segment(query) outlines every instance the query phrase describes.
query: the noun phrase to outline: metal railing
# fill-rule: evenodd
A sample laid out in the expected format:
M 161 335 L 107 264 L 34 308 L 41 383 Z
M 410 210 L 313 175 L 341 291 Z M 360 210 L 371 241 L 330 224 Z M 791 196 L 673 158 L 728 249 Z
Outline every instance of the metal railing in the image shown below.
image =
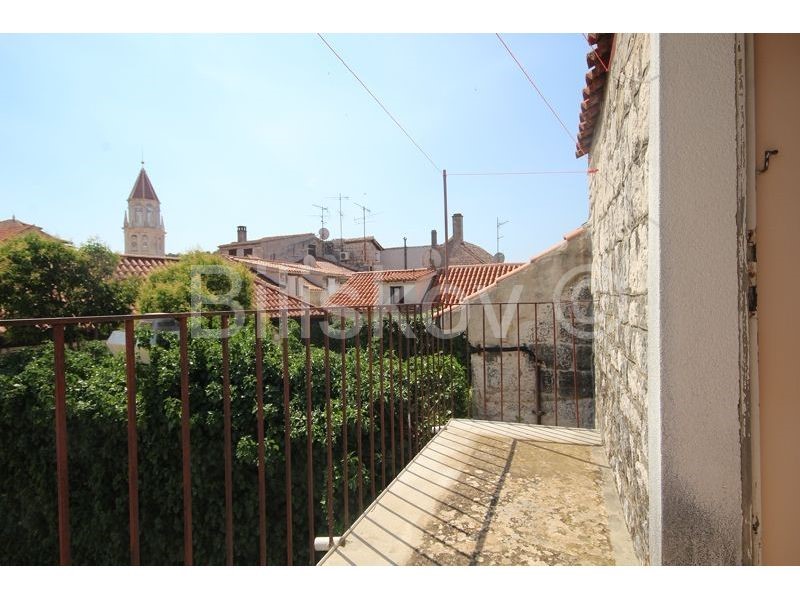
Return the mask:
M 266 565 L 268 535 L 265 412 L 264 336 L 267 322 L 275 323 L 281 359 L 285 495 L 285 564 L 292 565 L 295 556 L 293 528 L 297 519 L 306 519 L 308 562 L 315 564 L 315 533 L 321 524 L 330 543 L 352 523 L 350 510 L 362 512 L 450 418 L 472 416 L 564 425 L 564 380 L 572 375 L 572 401 L 576 426 L 593 425 L 585 410 L 587 399 L 579 397 L 579 377 L 584 377 L 585 358 L 577 350 L 591 346 L 585 335 L 589 327 L 576 322 L 576 313 L 591 314 L 591 303 L 485 303 L 478 305 L 441 306 L 416 304 L 294 310 L 217 312 L 1 320 L 0 326 L 51 328 L 54 347 L 54 389 L 59 563 L 71 564 L 69 480 L 65 332 L 77 325 L 121 324 L 125 333 L 124 347 L 127 419 L 128 521 L 130 564 L 141 563 L 139 497 L 139 433 L 137 429 L 137 365 L 136 324 L 171 319 L 177 323 L 180 378 L 180 431 L 184 564 L 194 564 L 190 376 L 190 341 L 200 325 L 215 323 L 201 332 L 218 331 L 220 341 L 224 455 L 224 539 L 226 564 L 234 564 L 235 543 L 230 328 L 249 323 L 255 327 L 255 415 L 257 458 L 259 564 Z M 305 488 L 307 515 L 293 515 L 292 426 L 291 397 L 305 393 Z M 321 450 L 313 436 L 314 407 L 312 353 L 323 355 L 325 434 L 325 490 L 315 490 L 314 449 Z M 456 360 L 465 367 L 473 397 L 463 398 L 453 386 L 445 363 Z M 291 389 L 290 353 L 303 352 L 305 364 L 304 390 Z M 341 456 L 335 458 L 333 405 L 341 407 Z M 332 367 L 336 361 L 341 372 L 338 397 L 332 391 Z M 300 346 L 290 342 L 289 321 L 298 322 Z M 334 490 L 334 469 L 342 469 L 342 489 Z M 334 500 L 341 505 L 338 526 L 344 530 L 335 532 Z M 324 498 L 325 524 L 319 523 L 316 509 Z M 353 457 L 356 466 L 355 483 L 349 471 Z M 507 353 L 515 355 L 509 369 Z M 355 439 L 354 455 L 348 444 Z

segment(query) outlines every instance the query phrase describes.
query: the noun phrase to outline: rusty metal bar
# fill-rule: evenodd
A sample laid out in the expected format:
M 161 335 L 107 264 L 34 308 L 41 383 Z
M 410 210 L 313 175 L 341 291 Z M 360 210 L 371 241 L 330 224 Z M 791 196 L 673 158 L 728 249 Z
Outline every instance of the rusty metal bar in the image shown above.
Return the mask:
M 558 424 L 558 366 L 557 357 L 558 353 L 557 338 L 557 329 L 558 325 L 556 320 L 555 309 L 555 303 L 551 303 L 553 326 L 553 379 L 554 401 L 555 423 L 556 427 Z
M 534 305 L 534 357 L 536 378 L 535 381 L 535 398 L 534 396 L 536 415 L 536 423 L 541 425 L 541 363 L 539 356 L 538 337 L 538 303 Z
M 288 323 L 282 322 L 282 354 L 283 361 L 282 368 L 284 415 L 284 446 L 286 519 L 286 526 L 287 530 L 286 537 L 287 565 L 291 566 L 293 558 L 293 533 L 292 502 L 292 465 L 291 442 L 291 418 L 290 395 L 290 384 L 288 338 Z
M 263 361 L 263 349 L 261 341 L 261 313 L 255 313 L 255 356 L 257 417 L 257 469 L 259 513 L 259 564 L 262 566 L 266 565 L 267 556 L 266 551 L 266 493 L 265 470 L 265 443 L 264 420 Z
M 402 469 L 406 463 L 404 435 L 405 416 L 403 392 L 403 342 L 402 315 L 398 312 L 398 333 L 397 337 L 398 347 L 398 377 L 397 381 L 398 387 L 399 413 L 399 438 L 400 460 L 400 468 Z M 406 321 L 408 318 L 408 314 L 406 310 Z
M 225 511 L 226 564 L 230 566 L 234 563 L 233 528 L 233 501 L 232 490 L 233 486 L 232 471 L 232 411 L 230 389 L 230 360 L 229 337 L 229 318 L 226 314 L 221 317 L 222 336 L 221 343 L 222 348 L 223 408 L 224 450 Z
M 129 520 L 130 553 L 131 565 L 140 565 L 139 526 L 138 477 L 138 448 L 136 396 L 137 392 L 134 320 L 125 320 L 125 329 L 126 382 L 127 400 L 127 429 L 128 463 Z
M 312 382 L 311 341 L 311 311 L 307 308 L 307 321 L 309 326 L 306 332 L 305 347 L 306 400 L 306 462 L 307 512 L 309 539 L 309 562 L 311 566 L 315 565 L 315 527 L 314 494 L 313 465 L 313 431 L 312 408 Z
M 438 412 L 440 400 L 440 393 L 439 380 L 436 376 L 436 372 L 438 359 L 437 340 L 431 329 L 434 320 L 433 305 L 429 307 L 430 313 L 430 322 L 426 324 L 426 330 L 429 342 L 430 360 L 432 388 L 434 393 L 433 400 L 431 404 L 431 422 L 427 434 L 432 437 L 432 428 L 438 425 Z
M 483 365 L 483 403 L 484 405 L 483 418 L 488 419 L 487 410 L 487 360 L 486 337 L 485 324 L 486 326 L 486 306 L 482 305 L 482 343 Z
M 503 352 L 503 336 L 504 332 L 503 330 L 502 303 L 499 306 L 499 322 L 500 326 L 499 337 L 500 361 L 500 422 L 504 421 L 504 375 Z
M 452 306 L 448 312 L 449 316 L 449 329 L 448 333 L 449 339 L 449 356 L 451 360 L 454 358 L 453 345 L 453 341 L 452 318 L 453 311 Z M 455 400 L 453 391 L 451 385 L 450 390 L 450 417 L 455 419 L 455 406 L 454 402 Z
M 571 321 L 572 353 L 573 385 L 573 393 L 575 405 L 576 417 L 576 427 L 581 427 L 580 422 L 579 397 L 578 396 L 577 368 L 576 347 L 576 336 L 574 314 L 574 307 L 570 303 Z
M 473 394 L 472 390 L 473 378 L 471 358 L 471 346 L 469 334 L 470 314 L 470 306 L 466 305 L 466 322 L 464 334 L 465 338 L 465 354 L 467 373 L 468 386 L 470 396 L 468 400 L 467 411 L 467 417 L 471 419 L 473 416 Z
M 411 365 L 412 361 L 411 350 L 411 338 L 414 334 L 413 321 L 410 321 L 408 309 L 406 312 L 406 377 L 408 381 L 406 420 L 406 424 L 407 444 L 409 460 L 413 457 L 413 440 L 412 413 L 413 409 L 412 396 L 415 392 L 411 376 Z
M 344 309 L 340 313 L 341 360 L 341 390 L 342 424 L 343 462 L 343 501 L 344 523 L 345 529 L 349 528 L 350 524 L 349 511 L 349 468 L 348 435 L 347 400 L 346 359 L 346 344 L 345 327 L 346 323 L 344 315 Z
M 415 429 L 414 436 L 414 452 L 416 455 L 419 451 L 420 431 L 419 409 L 422 392 L 419 383 L 419 362 L 418 339 L 416 332 L 418 325 L 417 307 L 413 307 L 413 318 L 415 325 L 415 333 L 413 341 L 413 357 L 410 364 L 413 366 L 414 414 Z
M 326 479 L 327 488 L 326 493 L 327 527 L 329 540 L 329 547 L 333 546 L 333 463 L 332 440 L 332 417 L 331 394 L 330 351 L 329 331 L 325 331 L 323 336 L 324 340 L 325 395 L 326 403 L 326 441 L 327 457 L 326 466 L 327 468 Z M 326 313 L 326 325 L 330 325 L 329 313 Z
M 390 434 L 391 452 L 392 480 L 396 475 L 395 431 L 395 419 L 394 402 L 395 398 L 394 381 L 393 355 L 394 351 L 393 344 L 393 329 L 392 314 L 390 311 L 388 323 L 389 331 L 389 365 L 390 387 L 390 405 L 389 409 L 390 417 Z
M 370 442 L 370 497 L 373 501 L 376 496 L 375 473 L 375 427 L 374 404 L 374 361 L 372 341 L 372 330 L 373 326 L 372 309 L 368 307 L 367 314 L 368 325 L 367 330 L 367 348 L 368 352 L 369 402 Z
M 183 475 L 183 501 L 184 523 L 184 563 L 190 567 L 193 563 L 192 530 L 192 499 L 191 476 L 190 431 L 189 371 L 187 318 L 182 316 L 179 320 L 181 379 L 181 399 L 182 403 L 181 420 L 182 461 Z
M 356 401 L 357 403 L 356 426 L 357 461 L 358 469 L 357 490 L 358 496 L 358 510 L 360 515 L 363 511 L 363 474 L 362 451 L 362 403 L 361 370 L 361 356 L 360 351 L 361 333 L 359 317 L 357 310 L 354 317 L 354 328 L 356 332 L 355 357 L 356 365 L 355 378 L 356 376 Z
M 516 312 L 517 348 L 516 352 L 517 364 L 517 379 L 518 413 L 517 421 L 521 421 L 521 388 L 522 384 L 521 367 L 521 343 L 520 320 L 520 315 L 519 302 L 516 305 Z
M 379 352 L 379 370 L 380 374 L 379 385 L 380 411 L 380 433 L 381 463 L 381 489 L 385 489 L 386 485 L 386 453 L 385 430 L 385 399 L 384 360 L 384 332 L 383 309 L 381 306 L 378 317 L 380 325 Z
M 66 396 L 66 368 L 64 334 L 64 325 L 56 325 L 53 330 L 54 340 L 55 412 L 55 427 L 58 503 L 59 564 L 66 566 L 71 565 L 70 520 L 68 466 L 68 446 Z

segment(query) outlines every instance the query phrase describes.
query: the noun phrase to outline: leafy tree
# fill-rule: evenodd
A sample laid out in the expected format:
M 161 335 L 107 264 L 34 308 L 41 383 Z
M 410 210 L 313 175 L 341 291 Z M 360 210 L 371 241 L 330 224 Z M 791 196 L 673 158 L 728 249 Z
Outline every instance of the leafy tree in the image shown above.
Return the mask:
M 176 263 L 152 272 L 143 283 L 139 292 L 138 308 L 142 313 L 165 312 L 187 312 L 193 309 L 193 294 L 203 310 L 226 310 L 231 308 L 231 300 L 247 310 L 253 304 L 253 276 L 246 267 L 217 255 L 197 251 L 186 254 Z
M 117 280 L 112 277 L 119 257 L 98 241 L 90 241 L 79 248 L 31 234 L 10 241 L 0 246 L 0 314 L 5 318 L 34 318 L 129 313 L 137 292 L 135 282 Z M 40 340 L 47 334 L 40 328 L 11 328 L 6 336 L 11 343 L 32 343 Z M 88 328 L 96 333 L 100 328 Z

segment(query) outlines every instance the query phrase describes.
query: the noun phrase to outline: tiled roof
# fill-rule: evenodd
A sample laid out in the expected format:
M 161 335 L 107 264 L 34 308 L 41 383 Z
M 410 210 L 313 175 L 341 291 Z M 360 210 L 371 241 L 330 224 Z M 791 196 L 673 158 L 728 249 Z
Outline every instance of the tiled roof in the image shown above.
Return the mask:
M 316 234 L 308 232 L 310 233 L 289 234 L 270 236 L 254 239 L 250 239 L 243 242 L 232 242 L 220 245 L 219 248 L 223 248 L 245 246 L 266 242 L 284 240 L 296 238 L 300 239 L 309 238 L 316 238 Z
M 355 271 L 335 263 L 317 258 L 316 260 L 317 268 L 326 273 L 348 277 L 352 275 Z
M 276 311 L 287 310 L 288 316 L 301 316 L 306 313 L 306 309 L 311 309 L 312 316 L 318 316 L 324 313 L 317 309 L 312 305 L 294 296 L 287 294 L 279 287 L 269 282 L 261 276 L 257 275 L 254 278 L 254 288 L 256 308 L 260 310 Z
M 587 64 L 589 68 L 585 76 L 586 86 L 583 90 L 583 99 L 581 106 L 576 152 L 578 158 L 589 153 L 592 143 L 596 121 L 602 107 L 608 70 L 612 58 L 614 37 L 614 33 L 593 33 L 588 35 L 589 42 L 593 47 L 587 54 Z
M 147 277 L 152 271 L 172 263 L 177 262 L 178 258 L 168 257 L 140 256 L 136 255 L 122 254 L 115 270 L 115 277 L 122 279 L 135 276 Z
M 52 240 L 63 241 L 43 231 L 40 227 L 30 224 L 25 223 L 14 218 L 0 221 L 0 243 L 4 242 L 13 238 L 31 233 L 33 233 Z
M 231 259 L 244 264 L 253 269 L 257 270 L 260 268 L 267 270 L 273 270 L 282 271 L 290 275 L 297 275 L 302 276 L 307 275 L 330 276 L 342 277 L 343 276 L 349 276 L 354 272 L 347 269 L 343 269 L 332 263 L 325 261 L 317 261 L 317 267 L 312 267 L 302 263 L 283 261 L 271 260 L 249 257 L 228 257 Z
M 477 293 L 496 282 L 501 277 L 523 266 L 525 263 L 495 263 L 491 264 L 455 265 L 449 267 L 446 279 L 440 275 L 434 283 L 437 293 L 434 303 L 451 304 L 458 304 L 467 297 Z
M 371 271 L 355 272 L 342 287 L 328 299 L 326 306 L 343 306 L 350 307 L 373 306 L 379 302 L 380 283 L 414 282 L 426 276 L 434 273 L 433 269 L 410 269 L 408 270 Z
M 363 244 L 366 239 L 366 243 L 370 243 L 378 249 L 383 250 L 384 248 L 375 238 L 374 236 L 367 236 L 366 238 L 362 237 L 339 239 L 333 240 L 334 245 L 337 243 L 343 243 L 349 246 L 359 244 Z
M 494 263 L 494 257 L 482 248 L 469 242 L 454 242 L 451 240 L 448 244 L 448 265 L 469 265 Z M 443 247 L 441 251 L 443 254 Z
M 140 171 L 130 194 L 129 199 L 141 199 L 154 200 L 159 201 L 151 182 L 144 168 L 143 167 Z

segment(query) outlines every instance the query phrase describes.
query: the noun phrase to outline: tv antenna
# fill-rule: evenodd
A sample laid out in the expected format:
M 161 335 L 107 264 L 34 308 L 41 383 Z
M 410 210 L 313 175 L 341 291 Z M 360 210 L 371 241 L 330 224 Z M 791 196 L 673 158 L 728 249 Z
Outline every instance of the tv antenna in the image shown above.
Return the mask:
M 326 206 L 322 205 L 313 204 L 312 206 L 319 209 L 320 223 L 321 226 L 319 232 L 320 239 L 324 241 L 329 237 L 329 230 L 325 227 L 326 221 L 326 213 L 330 212 Z
M 361 208 L 362 213 L 362 217 L 357 217 L 353 220 L 357 223 L 361 222 L 362 226 L 363 258 L 365 265 L 367 262 L 367 251 L 366 247 L 367 243 L 366 229 L 366 225 L 368 221 L 368 214 L 372 217 L 372 212 L 369 208 L 364 205 L 354 202 L 355 205 Z
M 344 251 L 343 223 L 343 218 L 344 214 L 342 208 L 342 199 L 348 200 L 351 198 L 348 196 L 343 196 L 340 192 L 337 197 L 328 197 L 328 199 L 338 199 L 338 210 L 340 230 L 340 251 Z
M 496 224 L 496 250 L 497 254 L 500 254 L 500 239 L 503 237 L 500 233 L 501 227 L 510 222 L 509 220 L 504 221 L 500 221 L 500 217 L 497 217 Z

